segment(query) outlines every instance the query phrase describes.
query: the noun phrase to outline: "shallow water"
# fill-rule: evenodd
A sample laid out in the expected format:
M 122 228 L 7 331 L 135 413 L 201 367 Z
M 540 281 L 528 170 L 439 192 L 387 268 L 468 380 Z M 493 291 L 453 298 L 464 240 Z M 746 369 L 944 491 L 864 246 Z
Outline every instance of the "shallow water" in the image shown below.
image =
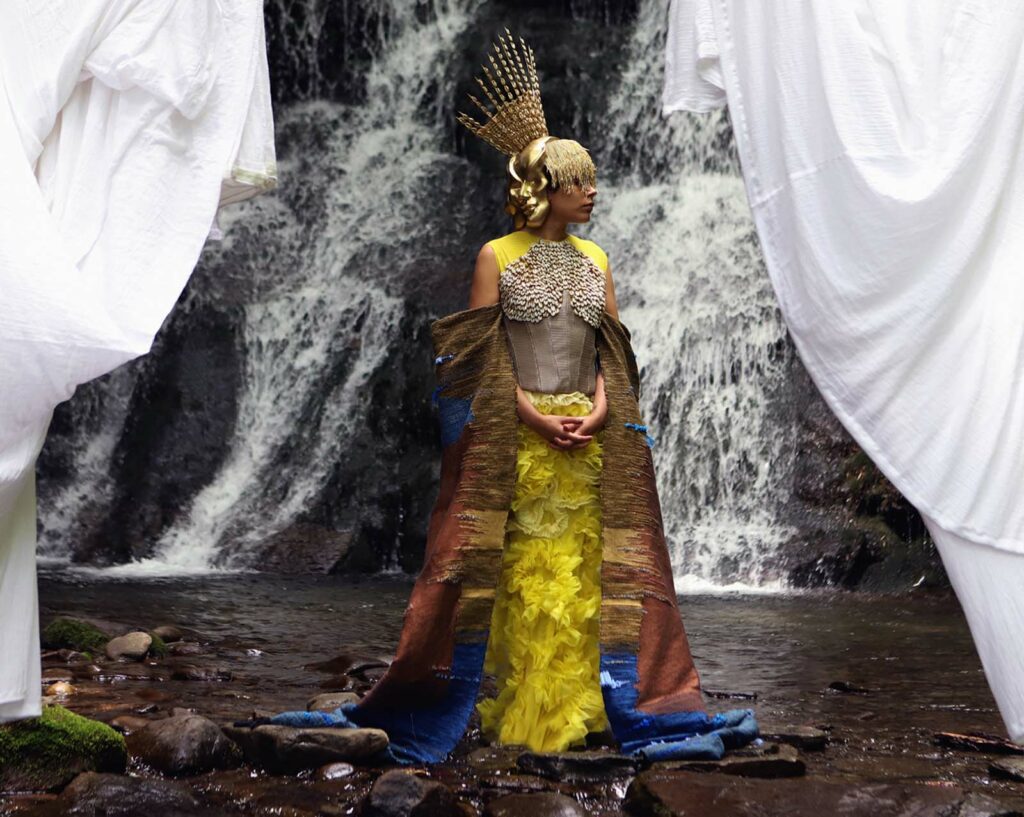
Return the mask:
M 891 597 L 834 593 L 766 596 L 701 595 L 681 599 L 682 612 L 712 710 L 753 706 L 765 730 L 784 724 L 818 725 L 830 730 L 831 744 L 825 752 L 805 753 L 809 773 L 851 780 L 924 780 L 940 786 L 945 780 L 1004 794 L 1024 794 L 1017 784 L 988 780 L 986 756 L 942 749 L 933 742 L 935 731 L 982 731 L 1002 735 L 1002 726 L 959 607 L 952 596 Z M 171 623 L 195 631 L 210 651 L 199 662 L 232 671 L 231 682 L 174 681 L 153 667 L 157 677 L 86 684 L 67 704 L 76 711 L 106 720 L 153 698 L 153 686 L 169 694 L 163 706 L 185 705 L 222 722 L 250 716 L 253 710 L 304 709 L 308 698 L 331 687 L 331 676 L 305 666 L 346 652 L 369 657 L 390 655 L 396 643 L 411 582 L 405 578 L 247 575 L 157 580 L 85 580 L 44 570 L 39 584 L 43 624 L 60 614 L 90 618 L 114 632 Z M 834 681 L 846 681 L 867 693 L 840 693 L 827 690 Z

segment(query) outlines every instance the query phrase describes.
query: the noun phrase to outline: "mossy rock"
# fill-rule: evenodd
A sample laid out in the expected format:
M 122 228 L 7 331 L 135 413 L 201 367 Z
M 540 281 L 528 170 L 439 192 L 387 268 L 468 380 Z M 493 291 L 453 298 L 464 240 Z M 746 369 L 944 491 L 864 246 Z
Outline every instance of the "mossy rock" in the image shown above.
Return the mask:
M 165 657 L 168 653 L 168 649 L 165 641 L 159 636 L 152 632 L 148 632 L 152 639 L 152 642 L 148 651 L 148 655 L 160 658 Z
M 91 651 L 102 652 L 110 637 L 94 626 L 85 622 L 71 618 L 62 617 L 54 620 L 44 629 L 42 636 L 43 646 L 49 649 L 69 648 L 81 651 L 87 650 Z
M 58 705 L 43 706 L 41 716 L 0 725 L 0 791 L 58 791 L 83 771 L 123 773 L 126 767 L 127 751 L 124 737 L 106 724 L 86 718 Z

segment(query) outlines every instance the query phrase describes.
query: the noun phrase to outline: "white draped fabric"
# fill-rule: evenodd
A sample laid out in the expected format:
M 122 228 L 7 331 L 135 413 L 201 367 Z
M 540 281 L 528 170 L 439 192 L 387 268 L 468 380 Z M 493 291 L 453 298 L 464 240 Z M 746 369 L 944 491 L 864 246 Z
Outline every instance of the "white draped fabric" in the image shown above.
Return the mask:
M 954 581 L 1005 721 L 1015 739 L 1024 738 L 1024 687 L 1006 675 L 1021 663 L 1024 621 L 1004 605 L 1003 620 L 982 639 L 978 622 L 986 617 L 979 593 L 1000 599 L 1024 586 L 1024 338 L 1024 141 L 1024 16 L 1015 2 L 963 0 L 814 0 L 767 2 L 732 0 L 673 0 L 670 13 L 663 111 L 729 109 L 750 204 L 771 279 L 798 352 L 829 406 L 881 470 L 924 515 Z M 968 577 L 947 555 L 970 548 L 994 549 L 1003 557 L 986 559 L 986 579 L 1004 576 L 1002 589 Z
M 0 721 L 31 717 L 40 713 L 40 672 L 35 553 L 34 465 L 55 405 L 71 396 L 76 386 L 148 351 L 157 330 L 173 306 L 196 263 L 219 204 L 239 200 L 274 185 L 276 174 L 261 0 L 7 0 L 0 29 L 0 316 L 0 657 Z

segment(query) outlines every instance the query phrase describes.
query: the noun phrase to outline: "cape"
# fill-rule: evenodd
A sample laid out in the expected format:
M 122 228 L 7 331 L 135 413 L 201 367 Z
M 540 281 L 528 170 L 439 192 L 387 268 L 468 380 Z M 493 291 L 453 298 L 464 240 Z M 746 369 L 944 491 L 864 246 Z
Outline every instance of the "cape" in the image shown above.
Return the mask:
M 499 304 L 454 313 L 431 324 L 438 384 L 433 399 L 439 410 L 443 451 L 439 494 L 430 518 L 424 563 L 408 602 L 396 657 L 387 671 L 361 701 L 330 712 L 284 712 L 269 718 L 270 723 L 297 726 L 364 726 L 385 729 L 391 741 L 386 754 L 398 763 L 429 763 L 444 760 L 463 735 L 479 691 L 493 605 L 500 574 L 506 523 L 514 491 L 517 444 L 516 381 Z M 602 518 L 602 599 L 600 611 L 600 677 L 606 712 L 622 751 L 656 759 L 676 757 L 720 757 L 727 748 L 748 742 L 758 735 L 752 710 L 739 710 L 711 716 L 704 712 L 701 690 L 677 604 L 670 561 L 665 541 L 648 434 L 639 412 L 639 376 L 627 328 L 606 312 L 595 338 L 607 399 L 600 495 Z

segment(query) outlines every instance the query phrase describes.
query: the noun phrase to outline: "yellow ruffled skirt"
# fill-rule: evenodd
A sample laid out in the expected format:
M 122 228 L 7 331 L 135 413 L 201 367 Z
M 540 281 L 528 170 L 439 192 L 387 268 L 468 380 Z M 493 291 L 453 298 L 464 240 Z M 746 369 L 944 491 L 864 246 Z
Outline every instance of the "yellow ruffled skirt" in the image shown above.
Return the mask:
M 498 695 L 477 703 L 483 734 L 495 743 L 524 745 L 534 751 L 559 751 L 584 743 L 588 732 L 605 730 L 608 725 L 599 684 L 599 631 L 601 547 L 599 484 L 602 463 L 601 432 L 584 448 L 571 451 L 553 450 L 541 436 L 520 422 L 518 429 L 517 477 L 504 545 L 502 571 L 496 595 L 483 671 L 495 675 Z M 541 413 L 582 417 L 592 410 L 592 399 L 580 392 L 553 394 L 525 391 Z

